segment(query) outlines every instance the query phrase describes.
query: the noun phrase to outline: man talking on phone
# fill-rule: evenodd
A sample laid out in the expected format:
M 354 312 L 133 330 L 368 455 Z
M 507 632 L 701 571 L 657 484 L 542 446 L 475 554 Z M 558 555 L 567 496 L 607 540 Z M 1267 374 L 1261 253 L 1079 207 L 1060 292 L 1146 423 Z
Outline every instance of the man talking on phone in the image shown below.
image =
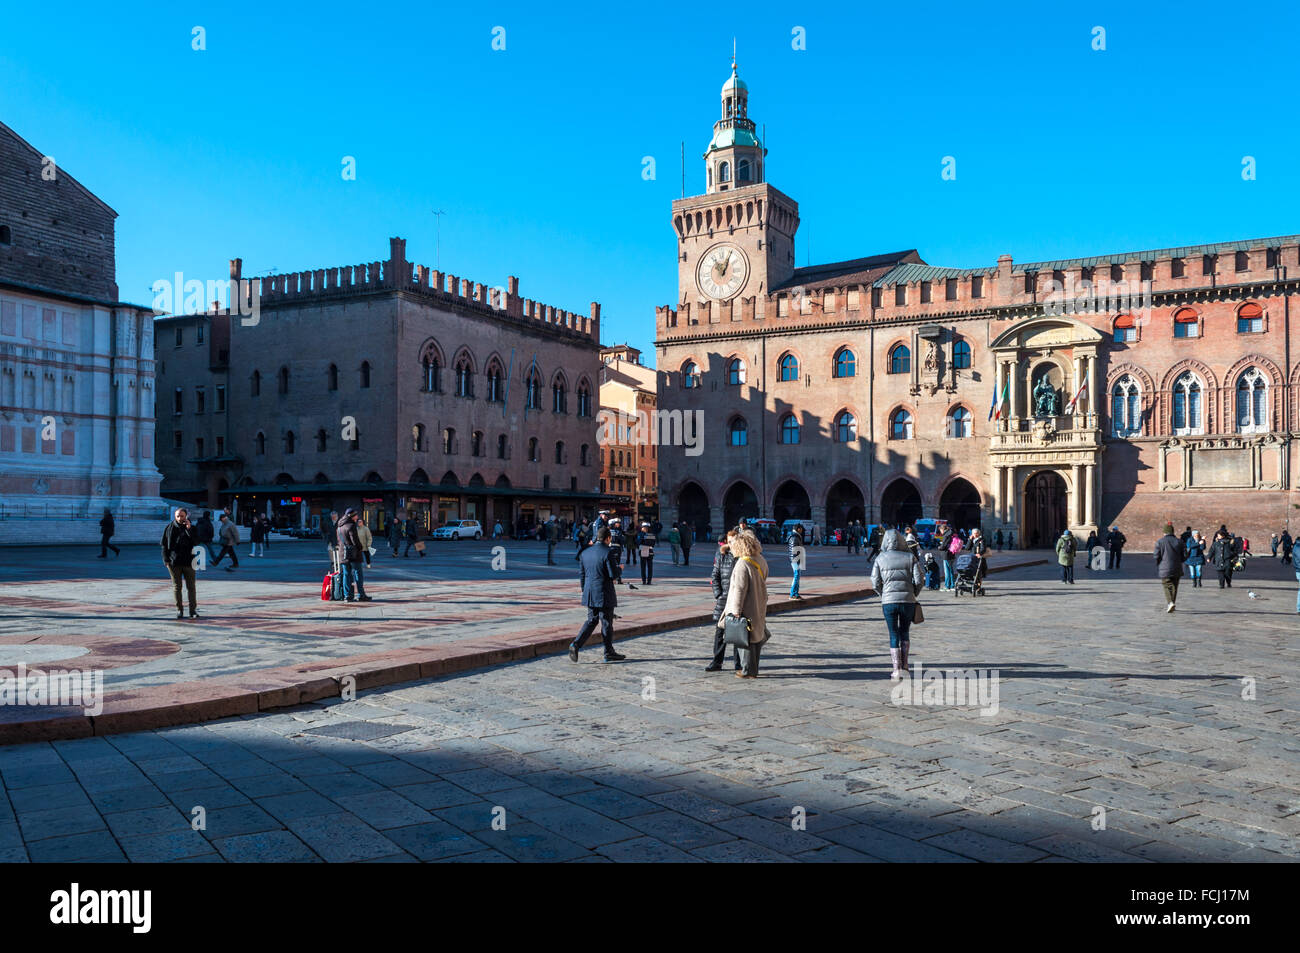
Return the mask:
M 182 599 L 182 581 L 188 593 L 190 619 L 198 618 L 196 602 L 196 576 L 192 561 L 194 549 L 198 542 L 196 529 L 190 523 L 187 509 L 179 508 L 175 511 L 173 521 L 169 522 L 163 533 L 161 541 L 162 556 L 173 582 L 178 619 L 183 619 L 185 614 Z

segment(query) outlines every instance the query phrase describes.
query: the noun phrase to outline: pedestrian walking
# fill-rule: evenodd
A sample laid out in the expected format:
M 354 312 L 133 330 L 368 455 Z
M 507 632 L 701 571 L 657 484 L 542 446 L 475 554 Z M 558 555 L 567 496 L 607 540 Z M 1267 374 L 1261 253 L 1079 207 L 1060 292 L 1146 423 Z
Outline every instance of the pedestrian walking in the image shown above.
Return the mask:
M 559 528 L 556 522 L 555 516 L 551 515 L 547 520 L 544 528 L 547 547 L 547 565 L 557 565 L 554 556 L 554 551 L 559 539 Z
M 1291 562 L 1294 543 L 1293 539 L 1285 528 L 1281 535 L 1280 542 L 1281 558 L 1283 562 Z
M 1092 572 L 1092 556 L 1093 552 L 1099 545 L 1099 538 L 1096 530 L 1090 530 L 1085 546 L 1085 568 Z
M 346 602 L 373 601 L 364 591 L 363 553 L 364 549 L 358 511 L 354 508 L 348 508 L 336 526 L 336 542 L 344 575 L 344 597 Z
M 1008 535 L 1007 550 L 1015 550 L 1015 534 L 1014 530 L 1009 530 Z
M 689 561 L 690 551 L 695 541 L 695 535 L 693 527 L 688 523 L 684 521 L 679 524 L 680 542 L 682 553 L 682 566 L 689 566 Z
M 591 541 L 593 531 L 589 525 L 585 517 L 581 523 L 575 530 L 575 561 L 580 561 L 583 551 Z
M 1171 613 L 1175 611 L 1179 583 L 1183 572 L 1184 546 L 1178 537 L 1174 535 L 1173 523 L 1166 523 L 1165 528 L 1165 535 L 1155 543 L 1154 557 L 1157 564 L 1157 574 L 1161 581 L 1167 604 L 1166 612 Z
M 1185 550 L 1185 563 L 1188 568 L 1193 587 L 1198 588 L 1202 587 L 1202 575 L 1206 551 L 1206 542 L 1200 531 L 1193 531 L 1192 537 L 1187 543 Z
M 1280 541 L 1279 537 L 1277 533 L 1273 533 L 1270 537 L 1270 542 L 1272 558 L 1278 558 Z
M 787 542 L 787 547 L 792 573 L 792 581 L 790 591 L 790 598 L 801 601 L 800 586 L 802 571 L 806 563 L 806 549 L 803 538 L 803 524 L 796 523 L 789 535 Z
M 195 529 L 197 543 L 203 546 L 208 560 L 211 561 L 214 557 L 212 545 L 215 538 L 215 529 L 210 511 L 204 511 L 197 522 L 191 525 Z
M 1117 526 L 1112 526 L 1106 538 L 1108 551 L 1108 557 L 1107 570 L 1120 568 L 1123 548 L 1127 541 L 1125 536 L 1119 531 Z
M 981 584 L 982 580 L 987 573 L 987 553 L 989 549 L 987 542 L 983 537 L 980 529 L 976 528 L 971 530 L 969 540 L 964 548 L 976 557 L 976 569 L 974 575 L 974 587 L 977 592 L 983 593 Z
M 1062 583 L 1074 584 L 1074 563 L 1077 546 L 1077 541 L 1072 533 L 1067 528 L 1062 534 L 1057 543 L 1055 548 L 1061 568 Z
M 1221 525 L 1210 548 L 1209 561 L 1214 567 L 1218 575 L 1220 589 L 1232 587 L 1232 578 L 1238 553 L 1233 537 L 1228 532 L 1225 525 Z
M 995 531 L 994 538 L 994 543 L 996 551 L 1001 551 L 1003 544 L 1003 536 L 1002 531 L 1000 528 Z
M 669 541 L 671 550 L 673 565 L 678 565 L 680 558 L 680 531 L 678 523 L 674 523 L 669 534 Z
M 250 527 L 250 541 L 251 547 L 250 558 L 261 556 L 261 551 L 265 537 L 265 527 L 262 521 L 259 517 L 255 516 Z
M 406 542 L 406 547 L 402 557 L 408 558 L 412 547 L 417 545 L 421 541 L 420 532 L 420 527 L 418 521 L 408 515 L 404 527 Z M 426 555 L 423 548 L 417 548 L 417 552 L 422 559 Z
M 115 521 L 110 509 L 105 508 L 99 524 L 101 532 L 101 552 L 98 558 L 106 558 L 108 549 L 112 549 L 116 557 L 120 555 L 120 548 L 112 545 L 110 541 L 115 534 Z
M 924 582 L 920 564 L 908 550 L 903 535 L 894 529 L 884 533 L 882 551 L 872 567 L 872 588 L 881 598 L 882 610 L 889 634 L 890 653 L 892 666 L 891 679 L 898 682 L 905 672 L 909 672 L 910 628 L 915 616 L 916 600 Z
M 403 536 L 403 530 L 402 523 L 394 513 L 390 515 L 387 526 L 387 536 L 390 548 L 391 554 L 394 558 L 398 558 Z M 500 524 L 498 521 L 498 528 Z
M 615 651 L 613 644 L 613 630 L 614 610 L 617 604 L 616 585 L 618 573 L 609 544 L 611 533 L 609 526 L 601 526 L 596 532 L 596 542 L 583 551 L 580 562 L 580 580 L 583 604 L 588 609 L 588 616 L 578 635 L 568 648 L 570 662 L 578 663 L 579 651 L 599 623 L 604 647 L 604 662 L 622 661 L 627 657 Z
M 714 598 L 713 619 L 713 657 L 705 671 L 714 672 L 721 670 L 726 652 L 725 631 L 722 625 L 735 559 L 730 547 L 731 542 L 737 534 L 738 530 L 729 530 L 720 540 L 711 571 L 711 585 Z M 740 648 L 736 646 L 733 652 L 736 672 L 740 672 L 742 667 Z
M 193 551 L 198 544 L 197 534 L 189 519 L 188 510 L 178 507 L 173 519 L 164 530 L 161 539 L 162 558 L 172 580 L 178 619 L 183 619 L 185 615 L 182 597 L 182 584 L 184 584 L 188 598 L 190 619 L 198 618 L 196 592 L 196 578 L 193 563 Z
M 358 514 L 354 511 L 354 523 L 359 541 L 364 562 L 366 568 L 371 568 L 371 555 L 373 547 L 373 534 L 365 520 L 364 515 Z
M 882 543 L 883 535 L 881 526 L 877 524 L 873 526 L 868 536 L 868 546 L 867 561 L 869 562 L 878 557 Z
M 648 586 L 652 584 L 654 553 L 654 537 L 650 530 L 650 524 L 647 522 L 642 524 L 641 530 L 637 535 L 635 544 L 640 556 L 641 572 L 641 577 L 644 585 Z
M 224 512 L 220 514 L 219 539 L 222 547 L 212 565 L 217 566 L 228 553 L 231 561 L 231 566 L 226 567 L 226 572 L 234 572 L 238 567 L 238 561 L 235 546 L 240 542 L 240 537 L 238 527 L 228 513 Z
M 761 554 L 762 546 L 753 532 L 736 533 L 729 543 L 731 553 L 735 559 L 727 592 L 726 602 L 720 624 L 725 628 L 727 616 L 746 619 L 749 625 L 749 646 L 741 650 L 742 669 L 735 674 L 738 678 L 750 679 L 758 677 L 761 649 L 770 637 L 766 624 L 768 564 Z
M 914 558 L 919 560 L 920 556 L 920 542 L 913 528 L 910 524 L 905 527 L 905 543 L 906 547 L 911 553 Z
M 943 532 L 940 537 L 938 546 L 943 578 L 943 588 L 949 591 L 953 590 L 956 584 L 955 580 L 953 542 L 957 538 L 953 530 L 949 525 L 945 524 Z

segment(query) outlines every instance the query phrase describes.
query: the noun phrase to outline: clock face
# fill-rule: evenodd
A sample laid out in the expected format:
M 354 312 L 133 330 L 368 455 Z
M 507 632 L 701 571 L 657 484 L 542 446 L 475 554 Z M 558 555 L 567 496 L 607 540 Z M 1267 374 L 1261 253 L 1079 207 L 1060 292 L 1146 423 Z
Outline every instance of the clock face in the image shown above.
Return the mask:
M 697 282 L 702 293 L 711 298 L 723 300 L 733 297 L 744 287 L 748 274 L 749 262 L 743 252 L 735 245 L 724 243 L 712 247 L 702 256 L 697 267 Z

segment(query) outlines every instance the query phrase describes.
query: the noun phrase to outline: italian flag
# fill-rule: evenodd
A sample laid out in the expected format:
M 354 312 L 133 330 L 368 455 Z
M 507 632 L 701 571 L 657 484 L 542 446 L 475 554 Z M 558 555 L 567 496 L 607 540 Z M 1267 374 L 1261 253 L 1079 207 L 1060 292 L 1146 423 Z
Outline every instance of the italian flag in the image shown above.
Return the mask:
M 1085 379 L 1068 405 L 1067 410 L 1071 412 L 1075 409 L 1079 400 L 1087 393 L 1087 380 Z
M 1007 413 L 1007 405 L 1009 402 L 1009 379 L 1004 382 L 1003 390 L 999 396 L 996 392 L 989 412 L 989 420 L 1000 419 Z

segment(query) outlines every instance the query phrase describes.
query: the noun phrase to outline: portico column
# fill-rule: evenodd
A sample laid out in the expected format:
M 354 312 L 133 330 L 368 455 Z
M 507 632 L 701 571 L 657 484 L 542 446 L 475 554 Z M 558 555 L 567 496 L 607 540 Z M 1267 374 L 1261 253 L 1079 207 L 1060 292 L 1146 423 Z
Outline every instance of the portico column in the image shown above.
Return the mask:
M 1071 504 L 1070 508 L 1071 524 L 1076 526 L 1082 523 L 1081 515 L 1083 508 L 1082 504 L 1083 490 L 1083 465 L 1076 464 L 1072 466 L 1073 474 L 1073 482 Z
M 1017 362 L 1013 361 L 1006 364 L 1006 373 L 1008 374 L 1009 386 L 1009 404 L 1006 417 L 1007 415 L 1008 420 L 1016 416 L 1018 394 L 1017 367 Z M 1008 430 L 1013 429 L 1008 425 Z
M 1001 467 L 995 464 L 992 468 L 993 477 L 992 488 L 992 510 L 991 515 L 995 521 L 1001 521 L 1002 517 L 1002 487 L 1003 471 Z
M 1098 402 L 1096 389 L 1097 385 L 1096 363 L 1097 359 L 1096 353 L 1087 356 L 1087 381 L 1088 385 L 1087 398 L 1087 403 L 1089 418 L 1088 426 L 1094 428 L 1099 426 L 1099 420 L 1097 408 L 1101 406 Z
M 1088 525 L 1094 525 L 1095 464 L 1085 465 L 1085 516 L 1084 523 Z

